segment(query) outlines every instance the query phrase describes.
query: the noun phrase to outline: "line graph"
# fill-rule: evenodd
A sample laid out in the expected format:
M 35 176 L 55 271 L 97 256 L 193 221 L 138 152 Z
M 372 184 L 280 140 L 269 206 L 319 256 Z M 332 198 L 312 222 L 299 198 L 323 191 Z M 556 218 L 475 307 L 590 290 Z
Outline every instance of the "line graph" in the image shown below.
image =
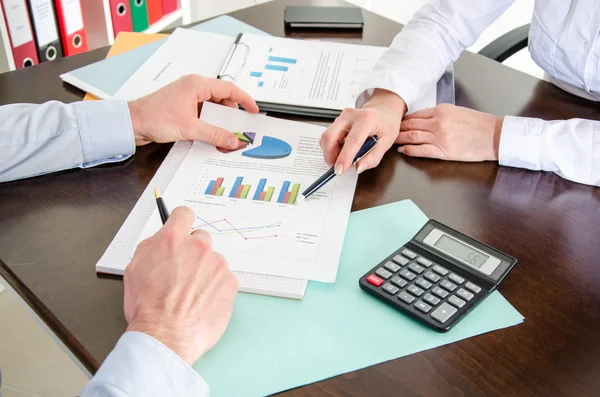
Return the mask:
M 238 228 L 236 227 L 226 218 L 210 222 L 196 215 L 197 219 L 203 223 L 192 227 L 192 230 L 209 227 L 215 230 L 217 235 L 237 234 L 245 240 L 253 240 L 271 238 L 277 238 L 278 234 L 255 236 L 248 236 L 248 234 L 261 230 L 281 227 L 281 222 L 277 222 L 269 225 Z M 227 224 L 230 228 L 221 228 L 215 224 Z

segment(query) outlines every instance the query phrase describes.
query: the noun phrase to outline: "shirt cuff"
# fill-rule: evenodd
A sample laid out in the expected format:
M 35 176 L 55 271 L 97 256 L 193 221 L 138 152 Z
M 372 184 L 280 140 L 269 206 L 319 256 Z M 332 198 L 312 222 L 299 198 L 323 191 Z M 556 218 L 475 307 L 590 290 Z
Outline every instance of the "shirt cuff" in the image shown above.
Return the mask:
M 130 331 L 122 335 L 114 349 L 106 359 L 94 377 L 83 392 L 82 396 L 88 395 L 93 396 L 98 392 L 109 389 L 118 390 L 126 396 L 133 396 L 156 397 L 172 396 L 209 397 L 209 386 L 193 369 L 171 350 L 154 338 L 144 333 Z
M 83 101 L 74 104 L 79 128 L 84 159 L 83 164 L 84 169 L 104 163 L 123 161 L 135 153 L 135 143 L 132 124 L 126 100 L 103 100 L 101 101 Z
M 391 77 L 389 73 L 372 73 L 363 84 L 364 90 L 357 98 L 355 106 L 357 108 L 361 108 L 364 104 L 370 100 L 373 95 L 375 89 L 383 89 L 397 94 L 405 103 L 407 107 L 407 114 L 412 113 L 413 111 L 413 106 L 417 100 L 418 94 L 416 88 L 413 83 L 407 80 L 396 77 Z
M 521 117 L 505 116 L 500 137 L 499 152 L 499 164 L 505 166 L 510 166 L 535 170 L 541 170 L 541 165 L 540 152 L 542 120 L 538 119 Z

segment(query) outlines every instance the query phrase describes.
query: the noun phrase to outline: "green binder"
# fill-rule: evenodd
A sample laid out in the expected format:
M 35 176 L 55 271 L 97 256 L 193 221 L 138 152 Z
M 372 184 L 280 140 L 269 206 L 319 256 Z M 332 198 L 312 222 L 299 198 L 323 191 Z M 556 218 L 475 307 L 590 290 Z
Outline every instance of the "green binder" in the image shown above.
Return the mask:
M 132 16 L 133 30 L 136 32 L 141 32 L 145 30 L 149 27 L 149 24 L 147 8 L 147 0 L 130 0 L 131 16 Z

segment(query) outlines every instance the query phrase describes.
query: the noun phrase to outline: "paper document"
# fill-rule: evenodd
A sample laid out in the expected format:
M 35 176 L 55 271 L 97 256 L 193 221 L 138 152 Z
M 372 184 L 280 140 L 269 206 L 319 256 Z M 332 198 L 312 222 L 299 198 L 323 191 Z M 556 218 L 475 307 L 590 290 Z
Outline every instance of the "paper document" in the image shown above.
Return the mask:
M 227 66 L 225 74 L 232 76 L 237 84 L 252 95 L 256 101 L 278 103 L 290 105 L 341 110 L 347 107 L 354 107 L 357 96 L 362 92 L 364 82 L 377 61 L 388 48 L 371 46 L 346 44 L 323 41 L 317 42 L 244 34 L 235 53 L 247 52 L 246 56 L 233 57 Z
M 388 48 L 321 41 L 306 41 L 253 34 L 243 34 L 237 43 L 233 37 L 178 28 L 158 50 L 139 68 L 115 94 L 115 98 L 130 100 L 150 94 L 182 76 L 193 73 L 214 78 L 221 74 L 222 79 L 232 81 L 253 96 L 263 109 L 276 110 L 272 105 L 284 106 L 280 110 L 294 113 L 293 109 L 313 109 L 316 113 L 319 109 L 327 111 L 322 116 L 334 117 L 345 108 L 355 106 L 357 97 L 366 88 L 363 84 L 377 61 Z M 436 105 L 437 99 L 436 86 L 424 91 L 416 103 L 411 105 L 411 112 Z
M 229 152 L 198 141 L 194 143 L 163 195 L 168 207 L 186 205 L 195 211 L 196 221 L 193 227 L 212 233 L 214 249 L 224 255 L 232 270 L 238 271 L 329 282 L 335 281 L 338 264 L 358 175 L 353 168 L 331 182 L 304 202 L 295 205 L 300 193 L 328 169 L 323 160 L 319 140 L 324 128 L 317 126 L 251 114 L 238 110 L 205 102 L 201 115 L 202 121 L 234 131 L 243 144 L 238 150 Z M 157 215 L 151 217 L 139 240 L 152 235 L 161 227 L 160 219 Z
M 213 78 L 217 76 L 235 41 L 234 37 L 211 33 L 178 28 L 169 38 L 127 81 L 115 94 L 114 98 L 133 100 L 149 94 L 188 74 L 197 74 Z

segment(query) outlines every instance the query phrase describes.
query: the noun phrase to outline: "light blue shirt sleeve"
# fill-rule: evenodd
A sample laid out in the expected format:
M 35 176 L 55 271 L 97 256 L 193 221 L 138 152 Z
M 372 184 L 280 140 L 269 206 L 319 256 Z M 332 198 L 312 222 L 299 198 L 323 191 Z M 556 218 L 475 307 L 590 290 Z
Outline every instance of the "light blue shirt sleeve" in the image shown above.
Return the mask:
M 4 182 L 74 168 L 86 168 L 105 163 L 123 161 L 135 153 L 135 143 L 129 111 L 126 101 L 120 100 L 88 101 L 68 104 L 52 101 L 40 105 L 32 104 L 17 104 L 0 106 L 0 182 Z
M 157 340 L 150 336 L 139 332 L 126 332 L 120 339 L 114 349 L 106 359 L 94 377 L 86 387 L 80 397 L 135 397 L 139 396 L 150 397 L 176 396 L 181 397 L 209 397 L 209 386 L 190 366 L 171 350 Z

